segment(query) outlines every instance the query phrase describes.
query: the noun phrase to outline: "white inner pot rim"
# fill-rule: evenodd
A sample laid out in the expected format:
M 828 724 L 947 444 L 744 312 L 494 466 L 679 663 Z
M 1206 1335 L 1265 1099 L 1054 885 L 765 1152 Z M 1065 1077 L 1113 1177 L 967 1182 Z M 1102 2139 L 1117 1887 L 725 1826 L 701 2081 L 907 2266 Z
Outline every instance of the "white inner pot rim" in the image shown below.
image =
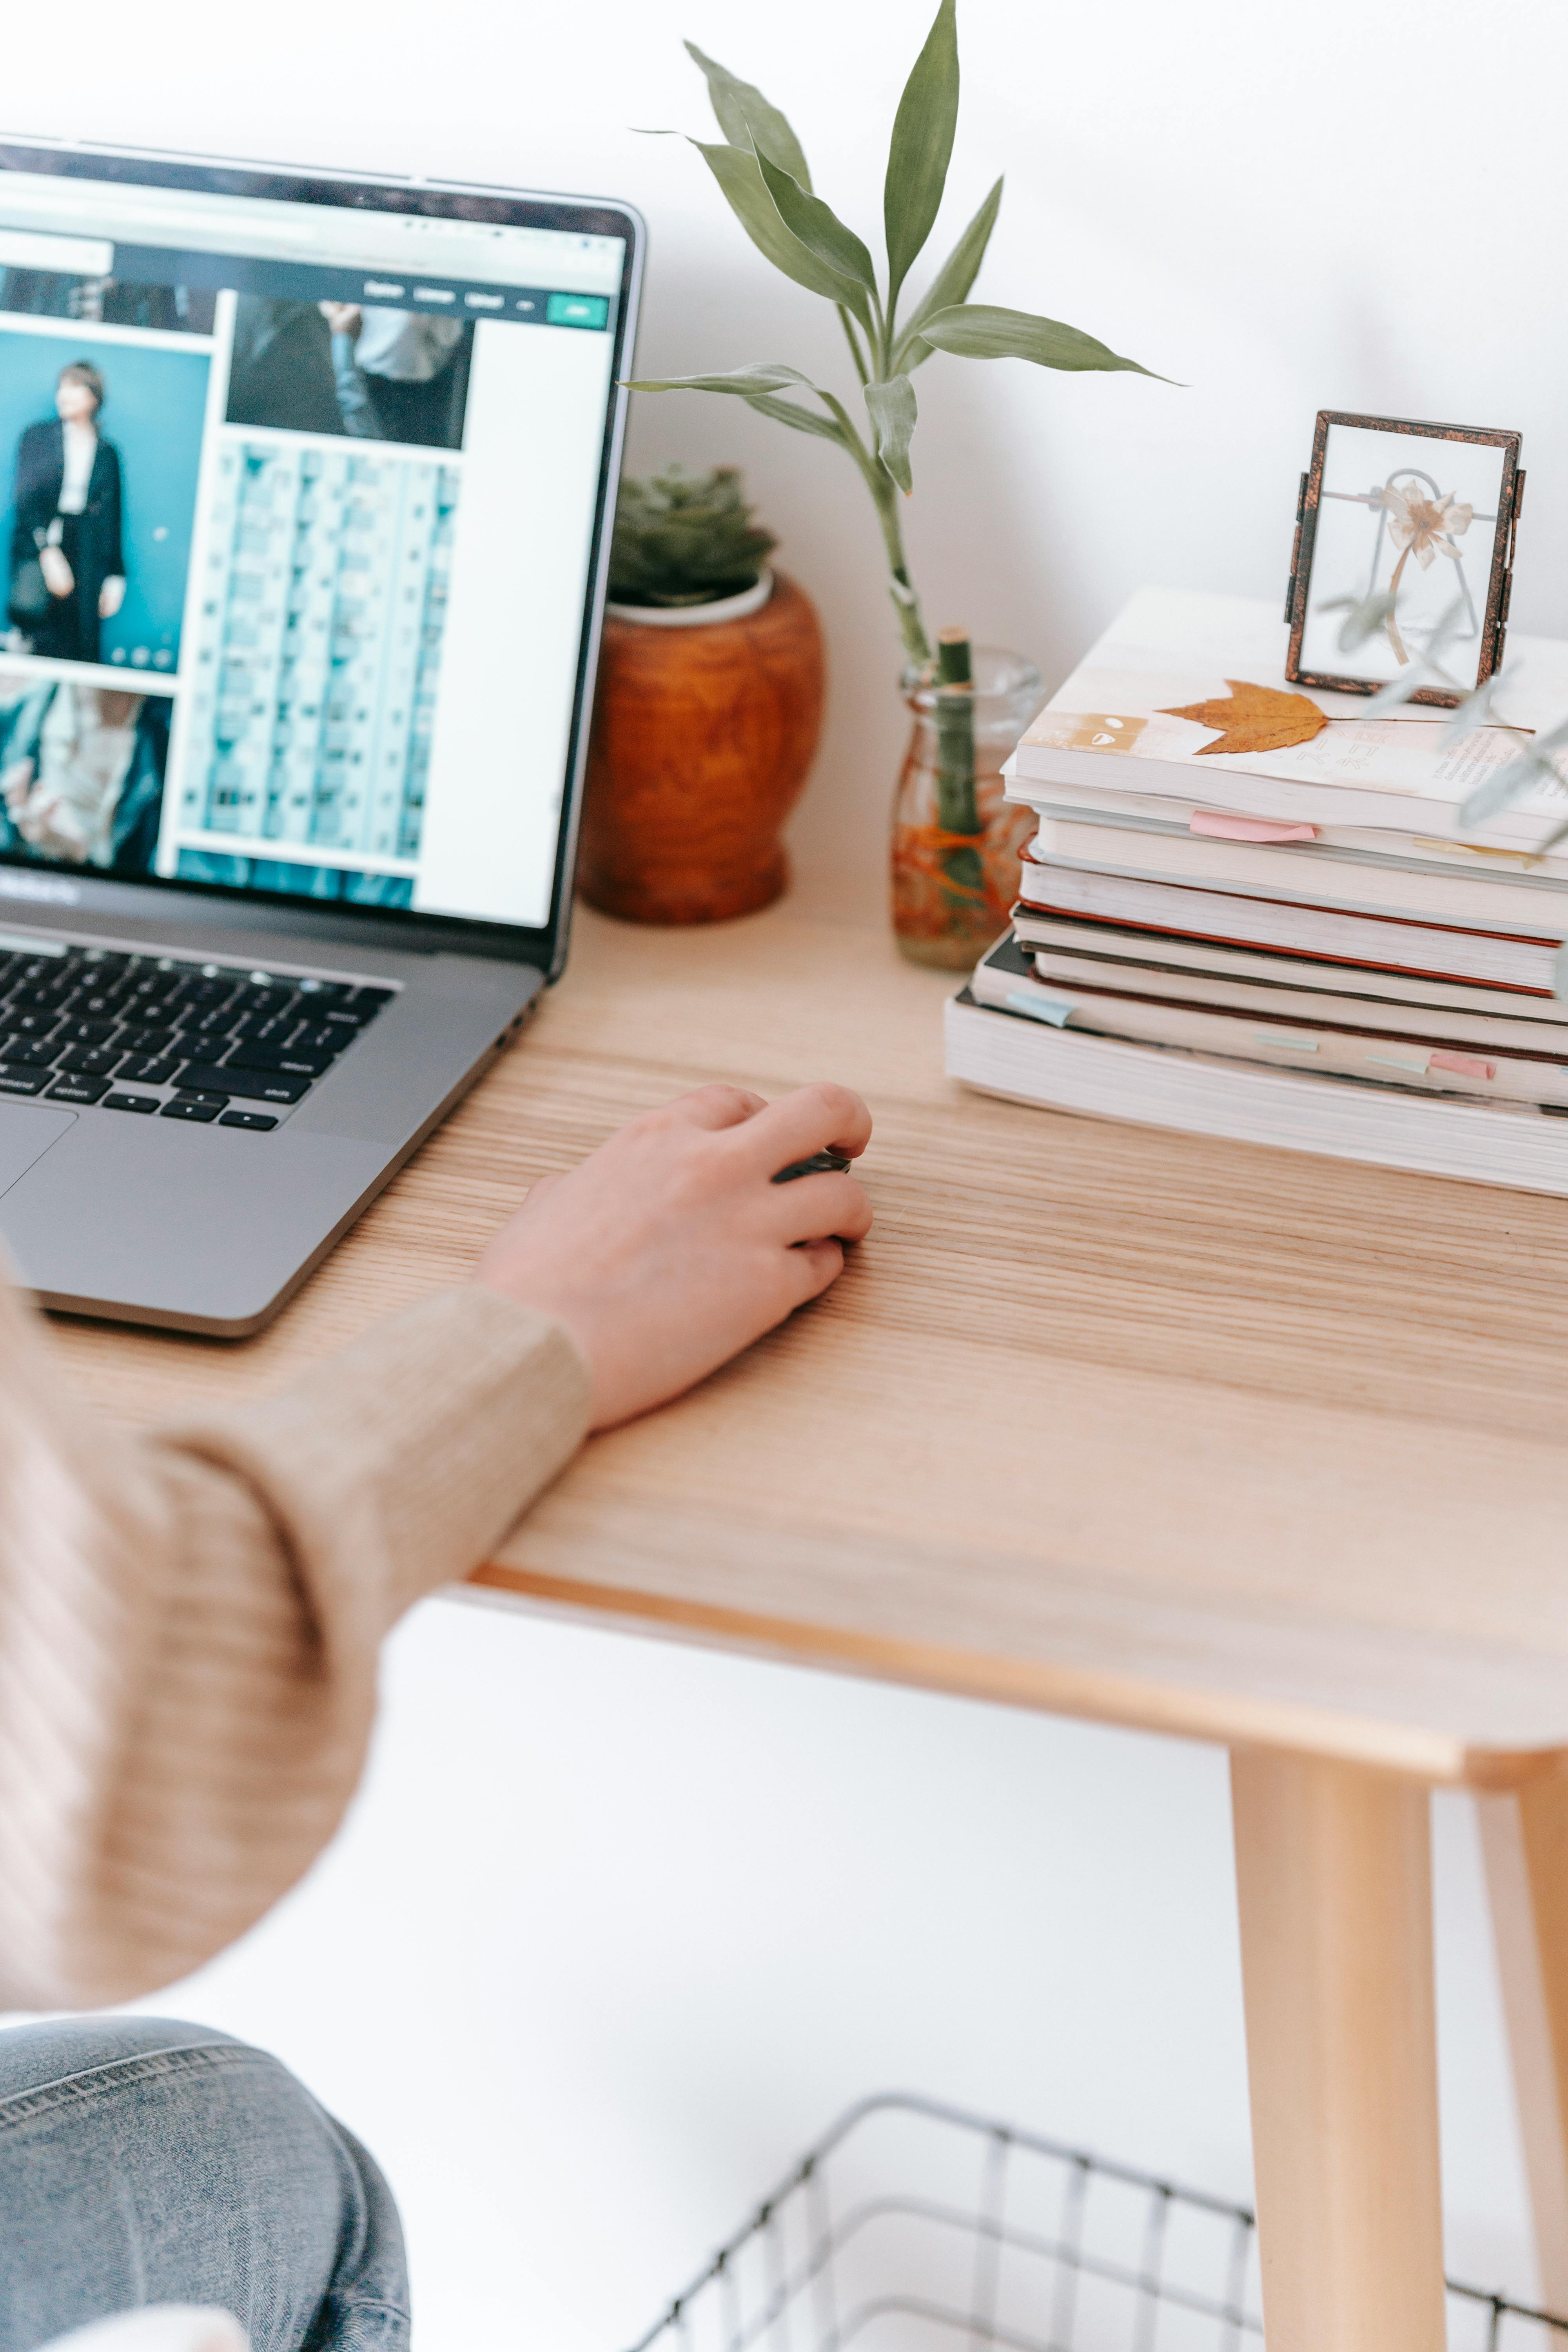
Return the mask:
M 757 581 L 749 588 L 734 595 L 701 604 L 676 607 L 634 606 L 611 600 L 606 602 L 605 612 L 622 621 L 658 627 L 678 627 L 711 625 L 742 618 L 762 608 L 770 598 L 775 583 L 772 568 L 764 566 Z

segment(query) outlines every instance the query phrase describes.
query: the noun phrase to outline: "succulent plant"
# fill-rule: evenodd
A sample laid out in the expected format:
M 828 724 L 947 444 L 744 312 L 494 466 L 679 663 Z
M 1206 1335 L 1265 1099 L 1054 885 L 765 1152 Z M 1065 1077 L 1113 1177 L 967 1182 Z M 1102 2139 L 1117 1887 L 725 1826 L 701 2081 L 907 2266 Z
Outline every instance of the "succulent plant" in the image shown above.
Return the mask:
M 776 541 L 773 534 L 753 522 L 739 469 L 730 465 L 692 476 L 672 463 L 648 479 L 625 478 L 621 485 L 611 547 L 609 593 L 616 603 L 667 607 L 694 606 L 740 593 L 753 585 Z

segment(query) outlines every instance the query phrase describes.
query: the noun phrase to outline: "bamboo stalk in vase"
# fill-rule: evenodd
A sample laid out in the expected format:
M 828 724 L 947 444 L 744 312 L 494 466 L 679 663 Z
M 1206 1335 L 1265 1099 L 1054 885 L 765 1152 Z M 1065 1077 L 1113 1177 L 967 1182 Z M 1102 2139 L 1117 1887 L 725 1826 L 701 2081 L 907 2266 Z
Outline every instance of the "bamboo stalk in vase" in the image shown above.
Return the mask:
M 940 632 L 936 649 L 935 718 L 937 739 L 937 813 L 939 827 L 945 835 L 980 835 L 983 831 L 975 788 L 974 717 L 971 643 L 967 630 L 952 626 Z M 944 881 L 953 894 L 972 901 L 984 892 L 984 868 L 979 848 L 950 843 L 943 847 L 940 863 Z

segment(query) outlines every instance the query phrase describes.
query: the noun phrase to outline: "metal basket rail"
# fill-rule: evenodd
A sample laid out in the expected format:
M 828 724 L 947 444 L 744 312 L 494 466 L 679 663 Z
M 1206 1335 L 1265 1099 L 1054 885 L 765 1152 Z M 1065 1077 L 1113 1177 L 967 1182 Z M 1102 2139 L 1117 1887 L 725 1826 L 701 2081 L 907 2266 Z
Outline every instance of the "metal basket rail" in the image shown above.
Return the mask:
M 642 2352 L 943 2352 L 955 2343 L 978 2352 L 1248 2352 L 1262 2346 L 1256 2219 L 1250 2209 L 916 2094 L 889 2094 L 864 2099 L 840 2117 L 632 2349 Z M 1449 2352 L 1568 2352 L 1568 2320 L 1450 2280 L 1447 2290 Z

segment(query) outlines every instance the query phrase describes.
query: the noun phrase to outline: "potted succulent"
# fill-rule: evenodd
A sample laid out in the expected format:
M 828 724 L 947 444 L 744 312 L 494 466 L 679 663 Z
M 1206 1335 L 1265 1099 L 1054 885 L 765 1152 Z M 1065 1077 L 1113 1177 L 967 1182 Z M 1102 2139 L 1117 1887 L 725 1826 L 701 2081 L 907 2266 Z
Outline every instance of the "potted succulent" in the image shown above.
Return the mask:
M 647 481 L 624 480 L 617 506 L 579 859 L 578 889 L 590 905 L 629 919 L 670 924 L 724 919 L 764 907 L 785 888 L 789 869 L 779 830 L 804 785 L 819 737 L 824 689 L 824 651 L 816 611 L 801 589 L 765 562 L 776 541 L 754 521 L 735 467 L 689 476 L 671 465 Z
M 647 482 L 627 478 L 621 484 L 612 538 L 608 609 L 615 616 L 645 622 L 652 614 L 668 623 L 689 612 L 705 625 L 737 616 L 737 606 L 758 610 L 771 593 L 773 575 L 765 561 L 777 543 L 773 534 L 755 522 L 738 468 L 725 465 L 694 477 L 673 462 Z
M 910 446 L 918 416 L 913 374 L 938 352 L 970 359 L 1019 358 L 1053 370 L 1151 372 L 1061 321 L 969 300 L 1001 204 L 999 178 L 927 288 L 910 300 L 906 283 L 932 231 L 946 184 L 960 102 L 955 0 L 943 0 L 903 90 L 892 129 L 884 194 L 885 269 L 879 274 L 867 246 L 815 192 L 802 145 L 785 117 L 752 87 L 687 42 L 687 50 L 704 76 L 723 142 L 692 142 L 752 242 L 787 278 L 836 306 L 858 383 L 847 401 L 786 362 L 758 362 L 726 373 L 639 381 L 636 391 L 694 390 L 737 397 L 775 422 L 835 445 L 853 463 L 869 495 L 883 541 L 890 595 L 904 656 L 903 689 L 916 710 L 916 727 L 896 806 L 893 851 L 894 917 L 900 947 L 918 961 L 963 966 L 1005 924 L 1016 872 L 998 766 L 1038 702 L 1039 675 L 1023 657 L 970 646 L 961 629 L 933 648 L 905 557 L 900 508 L 913 489 Z

